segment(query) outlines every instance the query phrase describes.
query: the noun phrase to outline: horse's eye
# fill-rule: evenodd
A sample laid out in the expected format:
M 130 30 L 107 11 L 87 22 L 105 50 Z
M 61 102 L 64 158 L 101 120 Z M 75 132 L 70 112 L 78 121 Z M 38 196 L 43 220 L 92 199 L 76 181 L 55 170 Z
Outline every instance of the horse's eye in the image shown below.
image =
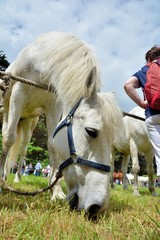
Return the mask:
M 98 130 L 91 128 L 85 128 L 85 129 L 89 136 L 94 137 L 92 138 L 96 138 L 98 135 Z

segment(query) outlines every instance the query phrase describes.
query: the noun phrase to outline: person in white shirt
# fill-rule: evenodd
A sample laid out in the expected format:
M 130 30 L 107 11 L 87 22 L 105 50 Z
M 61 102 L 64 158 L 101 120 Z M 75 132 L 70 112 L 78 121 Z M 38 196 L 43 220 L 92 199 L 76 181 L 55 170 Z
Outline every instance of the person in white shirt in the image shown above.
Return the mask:
M 35 176 L 40 176 L 40 172 L 42 168 L 42 166 L 39 160 L 38 162 L 35 166 Z

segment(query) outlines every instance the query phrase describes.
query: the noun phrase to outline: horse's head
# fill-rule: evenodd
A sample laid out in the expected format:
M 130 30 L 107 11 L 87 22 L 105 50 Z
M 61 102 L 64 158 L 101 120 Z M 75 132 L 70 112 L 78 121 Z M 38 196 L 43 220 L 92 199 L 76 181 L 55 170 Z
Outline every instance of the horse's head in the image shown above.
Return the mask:
M 67 117 L 62 120 L 57 127 L 54 134 L 54 145 L 59 156 L 60 162 L 60 169 L 63 173 L 64 178 L 68 189 L 68 194 L 67 198 L 69 201 L 72 209 L 84 209 L 88 212 L 90 216 L 93 216 L 100 212 L 106 210 L 109 203 L 110 175 L 110 161 L 111 145 L 118 122 L 117 118 L 119 117 L 117 110 L 118 109 L 113 98 L 111 95 L 96 93 L 94 85 L 89 97 L 81 99 L 71 110 Z

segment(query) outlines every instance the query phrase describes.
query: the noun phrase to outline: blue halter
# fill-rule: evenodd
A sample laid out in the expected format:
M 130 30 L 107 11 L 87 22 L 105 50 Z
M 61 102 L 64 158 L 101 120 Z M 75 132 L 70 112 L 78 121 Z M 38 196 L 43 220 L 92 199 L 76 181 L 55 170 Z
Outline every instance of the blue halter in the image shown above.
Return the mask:
M 72 120 L 75 112 L 83 98 L 81 98 L 74 106 L 67 116 L 56 128 L 53 133 L 53 138 L 54 138 L 58 131 L 62 129 L 63 127 L 67 127 L 67 131 L 68 141 L 70 153 L 70 157 L 63 162 L 59 165 L 59 172 L 62 172 L 67 167 L 72 164 L 77 164 L 82 165 L 99 170 L 106 172 L 110 172 L 110 166 L 98 163 L 88 160 L 79 157 L 78 155 L 76 159 L 73 159 L 72 157 L 73 155 L 76 156 L 76 152 L 73 139 L 72 128 Z

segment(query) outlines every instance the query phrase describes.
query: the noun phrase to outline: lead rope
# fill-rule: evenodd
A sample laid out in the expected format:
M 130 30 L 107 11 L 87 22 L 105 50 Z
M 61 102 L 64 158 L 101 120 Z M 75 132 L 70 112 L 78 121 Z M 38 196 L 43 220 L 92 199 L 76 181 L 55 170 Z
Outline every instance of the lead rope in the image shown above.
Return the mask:
M 145 118 L 140 117 L 136 115 L 125 112 L 122 112 L 123 116 L 128 116 L 142 121 L 145 121 Z
M 42 189 L 39 189 L 35 191 L 31 192 L 29 192 L 17 190 L 5 184 L 5 187 L 4 185 L 3 190 L 9 190 L 11 192 L 19 195 L 34 196 L 38 194 L 42 193 L 52 188 L 62 176 L 62 173 L 59 171 L 58 171 L 55 178 L 54 182 L 48 186 Z
M 11 73 L 7 73 L 3 71 L 0 71 L 0 78 L 6 82 L 8 83 L 11 80 L 18 81 L 22 83 L 31 85 L 35 87 L 43 89 L 48 91 L 53 92 L 55 93 L 56 91 L 53 85 L 52 84 L 50 85 L 45 84 L 41 83 L 39 83 L 39 84 L 31 80 L 26 79 L 18 76 L 12 75 Z M 2 89 L 4 88 L 3 84 L 0 84 L 0 90 L 2 87 Z M 7 87 L 6 85 L 5 87 Z

